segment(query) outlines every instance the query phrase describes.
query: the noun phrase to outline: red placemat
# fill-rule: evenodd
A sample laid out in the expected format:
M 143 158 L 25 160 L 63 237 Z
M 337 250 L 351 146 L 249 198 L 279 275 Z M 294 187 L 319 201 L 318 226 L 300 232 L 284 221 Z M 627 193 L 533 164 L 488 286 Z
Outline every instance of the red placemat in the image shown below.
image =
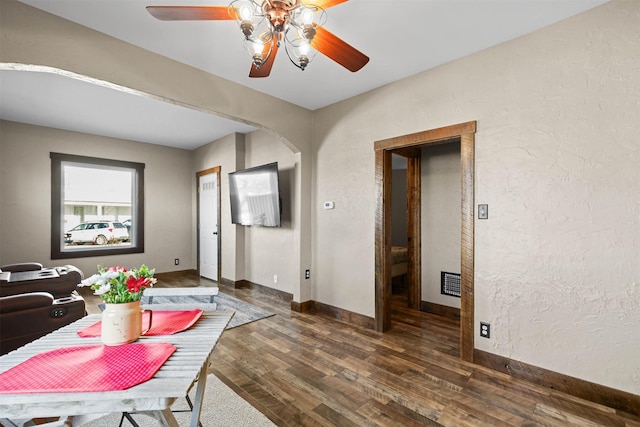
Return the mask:
M 153 310 L 152 319 L 152 327 L 144 336 L 163 335 L 168 335 L 183 331 L 191 327 L 201 316 L 204 310 L 198 309 L 193 310 L 175 311 L 157 311 Z M 78 335 L 82 337 L 96 337 L 101 335 L 101 320 L 78 332 Z M 143 328 L 147 328 L 149 315 L 143 315 Z
M 19 394 L 28 393 L 75 392 L 94 392 L 124 390 L 151 379 L 159 369 L 175 351 L 176 347 L 169 343 L 134 343 L 120 346 L 93 345 L 66 347 L 41 353 L 0 374 L 0 394 L 5 393 Z

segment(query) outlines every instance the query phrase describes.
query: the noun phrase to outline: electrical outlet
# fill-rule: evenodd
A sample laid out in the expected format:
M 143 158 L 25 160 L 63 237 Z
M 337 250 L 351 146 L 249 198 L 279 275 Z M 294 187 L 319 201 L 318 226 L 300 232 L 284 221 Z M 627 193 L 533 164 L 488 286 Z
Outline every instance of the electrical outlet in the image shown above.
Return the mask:
M 480 322 L 480 336 L 486 338 L 490 338 L 490 324 L 485 322 Z
M 277 274 L 274 274 L 273 278 L 274 284 L 277 284 L 278 282 L 278 278 Z
M 306 270 L 305 271 L 305 279 L 310 279 L 310 270 L 308 269 Z
M 175 265 L 179 265 L 180 262 L 178 258 L 176 258 L 175 260 L 174 258 L 174 263 Z

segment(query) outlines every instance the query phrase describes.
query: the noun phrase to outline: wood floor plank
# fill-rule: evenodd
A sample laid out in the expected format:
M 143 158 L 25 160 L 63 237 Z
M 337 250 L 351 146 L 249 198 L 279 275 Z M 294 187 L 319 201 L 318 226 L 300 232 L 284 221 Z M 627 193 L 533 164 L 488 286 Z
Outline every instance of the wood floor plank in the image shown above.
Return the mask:
M 565 426 L 569 425 L 585 427 L 601 427 L 605 425 L 597 423 L 558 408 L 553 407 L 542 404 L 537 404 L 535 409 L 534 414 L 538 420 L 546 425 L 555 426 Z
M 515 400 L 512 392 L 506 391 L 487 383 L 471 378 L 461 394 L 472 397 L 484 403 L 486 407 L 495 407 L 507 411 L 524 419 L 530 419 L 537 402 L 528 396 L 520 395 Z
M 468 411 L 466 408 L 461 405 L 451 405 L 446 408 L 439 420 L 440 423 L 445 426 L 466 427 L 510 427 L 513 425 L 501 421 L 489 415 L 485 412 L 479 412 L 475 410 Z
M 313 365 L 322 370 L 328 375 L 334 375 L 340 372 L 344 369 L 354 369 L 361 375 L 368 375 L 371 373 L 366 369 L 369 366 L 356 359 L 350 357 L 344 358 L 340 358 L 325 352 L 320 349 L 313 349 L 306 349 L 296 354 L 296 355 L 300 360 Z
M 476 418 L 478 418 L 484 423 L 497 426 L 520 426 L 525 420 L 524 418 L 513 413 L 512 412 L 493 405 L 487 405 L 486 401 L 475 398 L 465 395 L 461 395 L 456 397 L 454 405 L 451 405 L 461 409 L 467 414 L 476 414 Z M 445 414 L 448 413 L 447 409 L 444 410 Z
M 280 373 L 287 378 L 293 384 L 303 390 L 313 395 L 321 401 L 321 405 L 328 407 L 334 412 L 340 414 L 348 420 L 358 425 L 365 425 L 367 420 L 355 411 L 360 405 L 347 398 L 343 392 L 326 387 L 322 382 L 311 380 L 307 378 L 298 377 L 287 370 Z
M 545 415 L 545 419 L 550 418 L 568 424 L 592 426 L 625 427 L 627 423 L 623 420 L 617 419 L 609 414 L 595 409 L 591 409 L 585 405 L 574 405 L 558 404 L 554 405 L 545 403 L 538 403 L 534 412 L 535 416 Z
M 319 414 L 333 425 L 337 426 L 352 427 L 358 427 L 366 424 L 366 421 L 363 421 L 365 424 L 359 424 L 351 421 L 338 412 L 327 406 L 328 405 L 321 404 L 313 410 Z
M 395 414 L 399 414 L 399 419 L 403 420 L 408 419 L 412 421 L 417 423 L 422 426 L 437 427 L 441 427 L 441 424 L 418 413 L 395 401 L 391 401 L 384 406 Z
M 363 393 L 377 400 L 387 399 L 398 403 L 430 420 L 437 420 L 439 417 L 447 402 L 443 402 L 443 399 L 435 393 L 429 392 L 422 395 L 415 392 L 413 386 L 408 389 L 401 388 L 398 384 L 376 378 L 357 376 L 354 372 L 345 370 L 341 374 L 341 376 L 351 381 L 360 388 Z M 377 376 L 382 378 L 382 375 Z
M 405 416 L 401 413 L 397 412 L 388 405 L 384 405 L 374 400 L 371 400 L 357 410 L 358 412 L 376 425 L 382 425 L 392 427 L 417 427 L 427 425 L 427 424 Z M 422 418 L 424 420 L 428 419 Z

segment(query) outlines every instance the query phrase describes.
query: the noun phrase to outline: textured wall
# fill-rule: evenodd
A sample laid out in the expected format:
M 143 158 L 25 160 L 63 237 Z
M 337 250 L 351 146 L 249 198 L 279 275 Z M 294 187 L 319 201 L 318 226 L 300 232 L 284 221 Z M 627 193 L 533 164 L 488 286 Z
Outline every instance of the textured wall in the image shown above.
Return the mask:
M 490 206 L 490 220 L 476 222 L 476 319 L 492 322 L 492 340 L 477 340 L 476 347 L 546 368 L 640 394 L 640 309 L 640 147 L 637 136 L 640 126 L 640 2 L 613 2 L 585 14 L 511 43 L 488 58 L 506 65 L 489 87 L 503 86 L 503 95 L 489 104 L 496 115 L 480 125 L 477 158 L 478 187 L 477 200 Z
M 373 141 L 477 119 L 476 152 L 476 203 L 489 203 L 490 218 L 475 223 L 475 346 L 479 349 L 640 395 L 640 166 L 640 1 L 615 1 L 536 32 L 315 112 L 314 120 L 315 168 L 314 264 L 323 269 L 315 294 L 319 301 L 372 316 L 374 304 L 373 253 L 375 203 Z M 492 323 L 492 339 L 481 339 L 477 333 L 479 320 Z M 336 199 L 335 211 L 319 211 L 322 201 Z
M 314 122 L 314 137 L 315 151 L 313 173 L 314 192 L 312 201 L 313 229 L 313 269 L 315 273 L 313 293 L 314 300 L 368 316 L 374 317 L 374 221 L 375 217 L 374 158 L 373 142 L 376 138 L 371 131 L 377 120 L 387 121 L 369 114 L 362 96 L 316 111 Z M 333 201 L 336 208 L 329 210 L 322 209 L 325 201 Z

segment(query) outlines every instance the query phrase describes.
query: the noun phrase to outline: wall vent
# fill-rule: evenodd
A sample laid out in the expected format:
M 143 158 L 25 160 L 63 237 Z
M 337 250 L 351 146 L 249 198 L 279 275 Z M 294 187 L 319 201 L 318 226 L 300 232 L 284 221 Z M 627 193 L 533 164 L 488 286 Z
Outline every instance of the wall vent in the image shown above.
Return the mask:
M 450 296 L 461 297 L 461 275 L 459 274 L 447 272 L 441 272 L 441 294 Z

